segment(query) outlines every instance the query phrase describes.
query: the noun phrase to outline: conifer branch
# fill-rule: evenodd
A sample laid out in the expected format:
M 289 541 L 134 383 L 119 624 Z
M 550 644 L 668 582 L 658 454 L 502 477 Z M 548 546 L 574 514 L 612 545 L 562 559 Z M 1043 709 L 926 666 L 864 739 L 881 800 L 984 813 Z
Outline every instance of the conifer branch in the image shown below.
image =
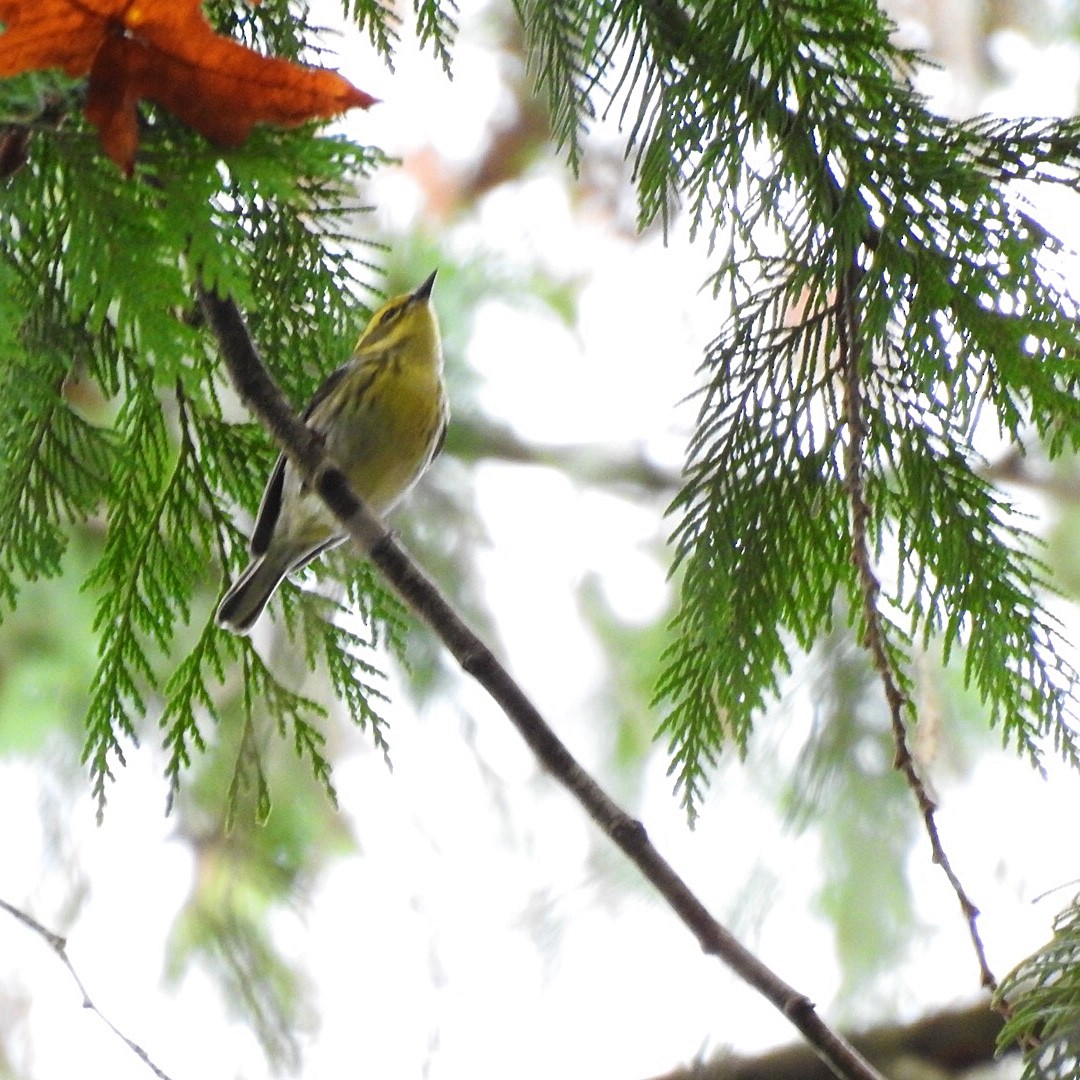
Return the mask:
M 168 1074 L 155 1064 L 146 1051 L 130 1037 L 125 1034 L 106 1016 L 97 1007 L 88 994 L 84 984 L 66 952 L 66 938 L 49 930 L 27 913 L 0 898 L 0 907 L 42 939 L 60 960 L 74 981 L 82 997 L 82 1007 L 95 1013 L 110 1030 L 161 1080 L 171 1080 Z
M 200 285 L 199 298 L 237 391 L 363 551 L 405 603 L 437 635 L 466 672 L 473 676 L 500 706 L 542 764 L 651 883 L 707 953 L 718 959 L 772 1003 L 795 1027 L 841 1080 L 883 1080 L 880 1074 L 820 1017 L 812 1001 L 780 978 L 718 922 L 650 841 L 643 825 L 620 808 L 574 757 L 499 661 L 452 608 L 432 581 L 415 565 L 393 536 L 352 492 L 343 473 L 323 456 L 321 441 L 296 417 L 264 366 L 236 302 Z
M 908 745 L 905 713 L 913 714 L 912 702 L 902 687 L 888 642 L 879 603 L 881 587 L 874 569 L 869 534 L 871 512 L 864 481 L 865 464 L 864 453 L 867 433 L 863 394 L 862 361 L 863 353 L 857 299 L 862 272 L 854 257 L 841 281 L 837 327 L 840 368 L 843 385 L 843 419 L 848 435 L 844 458 L 844 485 L 850 505 L 851 557 L 855 566 L 862 607 L 863 641 L 882 684 L 889 713 L 895 749 L 894 766 L 904 777 L 917 802 L 931 846 L 933 861 L 941 867 L 960 903 L 979 965 L 982 985 L 992 991 L 998 986 L 989 966 L 977 922 L 979 911 L 967 894 L 944 849 L 936 823 L 936 805 L 927 790 Z

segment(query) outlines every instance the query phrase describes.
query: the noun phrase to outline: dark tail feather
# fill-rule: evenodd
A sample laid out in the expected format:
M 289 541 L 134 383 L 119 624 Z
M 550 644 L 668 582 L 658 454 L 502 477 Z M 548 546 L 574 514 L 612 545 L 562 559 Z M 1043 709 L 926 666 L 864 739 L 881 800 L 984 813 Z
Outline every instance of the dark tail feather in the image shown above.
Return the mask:
M 215 616 L 216 623 L 237 634 L 246 634 L 261 614 L 272 595 L 289 569 L 276 562 L 270 564 L 264 556 L 252 561 L 222 599 Z

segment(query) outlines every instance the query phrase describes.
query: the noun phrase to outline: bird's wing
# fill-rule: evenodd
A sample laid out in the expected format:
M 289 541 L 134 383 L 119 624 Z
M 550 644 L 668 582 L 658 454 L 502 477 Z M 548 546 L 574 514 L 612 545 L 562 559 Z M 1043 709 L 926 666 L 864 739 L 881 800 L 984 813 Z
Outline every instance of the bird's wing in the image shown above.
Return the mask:
M 302 419 L 306 422 L 311 416 L 314 411 L 329 395 L 340 382 L 354 362 L 349 360 L 330 374 L 318 388 L 302 414 Z
M 260 556 L 266 553 L 280 514 L 286 463 L 286 456 L 282 454 L 278 457 L 263 494 L 249 546 L 252 556 Z M 305 409 L 301 418 L 306 422 L 316 407 L 326 398 L 342 379 L 349 365 L 345 364 L 333 372 L 320 386 Z
M 282 453 L 278 458 L 264 492 L 249 545 L 252 556 L 262 556 L 266 552 L 280 513 L 286 458 Z

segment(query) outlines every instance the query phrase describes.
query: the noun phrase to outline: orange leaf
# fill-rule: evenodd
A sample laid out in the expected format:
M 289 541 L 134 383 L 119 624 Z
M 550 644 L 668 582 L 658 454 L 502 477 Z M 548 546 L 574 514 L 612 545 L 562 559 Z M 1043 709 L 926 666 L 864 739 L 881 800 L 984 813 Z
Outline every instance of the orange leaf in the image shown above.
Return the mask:
M 89 76 L 85 115 L 99 130 L 105 152 L 130 175 L 138 142 L 136 105 L 143 98 L 157 103 L 219 146 L 241 145 L 257 122 L 293 126 L 311 119 L 330 117 L 353 107 L 368 107 L 376 101 L 336 73 L 262 55 L 214 32 L 201 13 L 199 0 L 0 0 L 0 19 L 7 27 L 0 37 L 0 78 L 35 69 L 59 67 L 72 77 Z

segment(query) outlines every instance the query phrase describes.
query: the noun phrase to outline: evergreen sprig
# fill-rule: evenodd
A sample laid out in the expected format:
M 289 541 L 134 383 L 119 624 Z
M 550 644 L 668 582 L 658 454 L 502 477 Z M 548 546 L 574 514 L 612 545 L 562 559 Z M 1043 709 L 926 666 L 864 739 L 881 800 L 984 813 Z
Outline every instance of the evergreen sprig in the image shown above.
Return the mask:
M 1075 898 L 1055 920 L 1051 940 L 1022 962 L 1002 981 L 996 998 L 1008 1011 L 1005 1025 L 999 1035 L 998 1044 L 1001 1049 L 1018 1044 L 1026 1048 L 1023 1080 L 1069 1080 L 1080 1070 L 1080 898 Z
M 59 77 L 35 76 L 0 82 L 0 119 L 23 124 L 29 136 L 29 163 L 5 181 L 0 249 L 0 342 L 4 357 L 0 425 L 3 431 L 0 596 L 9 609 L 17 603 L 24 580 L 58 573 L 72 525 L 105 525 L 99 560 L 84 585 L 96 595 L 99 666 L 89 694 L 85 753 L 100 811 L 112 773 L 151 716 L 160 721 L 171 799 L 193 759 L 231 709 L 221 687 L 246 649 L 212 627 L 212 600 L 223 574 L 206 557 L 233 574 L 246 558 L 246 536 L 236 522 L 238 508 L 254 514 L 275 452 L 258 426 L 238 420 L 217 368 L 218 356 L 193 311 L 195 273 L 247 303 L 270 363 L 298 405 L 346 355 L 365 318 L 369 272 L 362 258 L 351 185 L 382 159 L 377 151 L 307 131 L 256 130 L 245 146 L 223 157 L 166 115 L 147 110 L 135 180 L 128 181 L 104 158 L 81 116 L 78 87 Z M 331 670 L 335 688 L 359 725 L 370 725 L 384 750 L 378 668 L 366 638 L 401 641 L 400 614 L 385 627 L 371 624 L 396 608 L 368 575 L 365 637 L 305 613 L 327 608 L 320 598 L 289 589 L 290 610 L 302 612 L 305 654 Z M 248 723 L 281 731 L 332 793 L 320 726 L 325 711 L 248 656 L 241 691 Z M 279 1 L 253 9 L 219 4 L 216 13 L 247 40 L 299 55 L 313 42 L 306 21 Z M 264 815 L 268 793 L 260 767 L 248 753 L 237 760 L 255 784 Z
M 1072 715 L 1076 676 L 1063 658 L 1059 627 L 1038 599 L 1045 584 L 1035 545 L 1004 496 L 983 479 L 971 436 L 979 419 L 1017 441 L 1034 430 L 1055 453 L 1079 440 L 1077 308 L 1055 261 L 1061 246 L 1014 182 L 1075 183 L 1080 167 L 1076 121 L 949 121 L 934 115 L 904 77 L 918 58 L 891 45 L 888 19 L 868 0 L 761 3 L 643 2 L 557 4 L 558 17 L 518 4 L 571 160 L 579 154 L 580 133 L 609 85 L 606 108 L 619 110 L 636 164 L 642 222 L 650 222 L 680 199 L 689 205 L 691 228 L 726 244 L 713 286 L 730 300 L 730 318 L 706 356 L 701 406 L 682 491 L 672 506 L 682 599 L 659 693 L 669 706 L 660 729 L 672 743 L 672 767 L 691 813 L 726 740 L 744 748 L 755 715 L 775 692 L 795 650 L 806 650 L 830 624 L 836 592 L 858 594 L 845 482 L 846 430 L 837 357 L 843 320 L 853 314 L 860 335 L 867 425 L 861 465 L 870 513 L 868 529 L 886 578 L 881 602 L 900 682 L 910 646 L 940 635 L 946 652 L 965 649 L 965 672 L 1006 737 L 1037 761 L 1045 739 L 1075 762 L 1078 742 Z M 841 282 L 856 267 L 855 312 L 840 310 Z
M 39 315 L 25 324 L 22 343 L 13 335 L 0 345 L 0 350 L 8 360 L 0 377 L 0 474 L 5 481 L 0 487 L 0 597 L 7 608 L 15 608 L 21 580 L 59 574 L 68 532 L 71 523 L 85 521 L 97 508 L 105 494 L 114 445 L 112 434 L 80 416 L 64 392 L 65 381 L 74 373 L 70 358 L 80 352 L 71 334 L 65 347 L 41 339 L 49 318 Z M 21 306 L 25 295 L 21 282 L 9 273 L 6 288 L 0 283 L 0 319 L 6 332 L 18 327 L 30 305 Z M 23 343 L 37 352 L 33 362 L 22 348 Z
M 457 23 L 454 17 L 457 11 L 456 0 L 414 0 L 417 32 L 420 45 L 429 45 L 447 74 L 451 73 L 452 50 L 458 29 Z
M 531 73 L 539 90 L 547 92 L 552 132 L 557 141 L 566 147 L 571 166 L 576 169 L 580 162 L 582 137 L 596 114 L 591 95 L 594 87 L 594 73 L 602 72 L 603 66 L 597 55 L 603 44 L 594 36 L 599 24 L 596 18 L 606 15 L 606 4 L 593 4 L 576 0 L 514 0 L 519 17 L 529 36 L 531 47 L 528 56 Z
M 401 18 L 394 5 L 383 0 L 343 0 L 343 7 L 346 15 L 354 20 L 360 28 L 365 30 L 372 45 L 383 60 L 393 69 L 393 59 L 400 42 L 400 30 Z

